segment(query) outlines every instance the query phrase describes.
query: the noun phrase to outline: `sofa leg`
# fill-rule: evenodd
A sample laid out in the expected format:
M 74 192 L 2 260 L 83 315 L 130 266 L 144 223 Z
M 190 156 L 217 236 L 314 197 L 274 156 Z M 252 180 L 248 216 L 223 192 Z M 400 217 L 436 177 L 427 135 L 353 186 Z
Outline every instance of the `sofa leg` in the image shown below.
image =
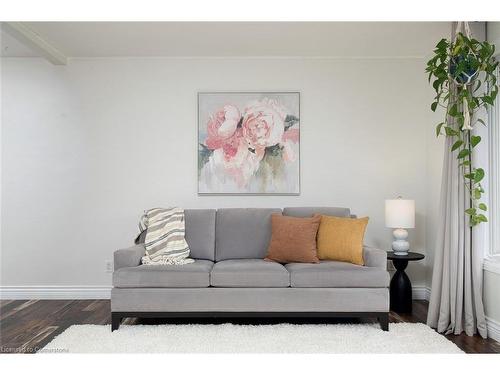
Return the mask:
M 384 331 L 389 331 L 389 313 L 382 313 L 377 318 L 381 328 Z
M 111 314 L 111 330 L 112 332 L 118 329 L 122 318 L 119 313 L 113 312 Z

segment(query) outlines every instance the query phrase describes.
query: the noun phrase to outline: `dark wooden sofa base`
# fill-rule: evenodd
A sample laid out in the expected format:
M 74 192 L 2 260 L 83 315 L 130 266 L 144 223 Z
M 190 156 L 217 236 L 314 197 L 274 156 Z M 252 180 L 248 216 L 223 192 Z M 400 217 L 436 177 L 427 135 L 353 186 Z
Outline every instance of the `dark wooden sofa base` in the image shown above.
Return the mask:
M 140 318 L 166 318 L 170 319 L 183 318 L 273 318 L 377 318 L 381 328 L 384 332 L 389 330 L 389 312 L 111 312 L 111 330 L 113 331 L 118 329 L 122 319 L 131 317 Z

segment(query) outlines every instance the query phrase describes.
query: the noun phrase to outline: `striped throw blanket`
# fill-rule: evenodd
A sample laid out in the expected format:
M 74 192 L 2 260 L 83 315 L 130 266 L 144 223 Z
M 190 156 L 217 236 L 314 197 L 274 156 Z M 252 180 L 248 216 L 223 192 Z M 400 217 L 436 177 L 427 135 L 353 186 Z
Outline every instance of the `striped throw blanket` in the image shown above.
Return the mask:
M 146 254 L 142 258 L 142 264 L 149 265 L 180 265 L 194 262 L 194 260 L 189 258 L 190 249 L 185 239 L 185 231 L 184 210 L 180 208 L 175 207 L 173 208 L 156 208 L 147 210 L 141 218 L 139 225 L 141 231 L 146 230 L 145 243 Z

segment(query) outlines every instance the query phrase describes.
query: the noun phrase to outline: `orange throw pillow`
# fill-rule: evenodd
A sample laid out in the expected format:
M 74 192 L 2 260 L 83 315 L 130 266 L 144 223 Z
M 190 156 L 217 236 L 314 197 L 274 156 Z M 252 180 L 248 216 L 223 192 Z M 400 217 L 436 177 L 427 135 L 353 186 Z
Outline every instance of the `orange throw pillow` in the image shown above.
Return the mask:
M 363 254 L 363 241 L 366 228 L 369 219 L 368 217 L 360 218 L 350 218 L 327 216 L 321 216 L 321 220 L 318 232 L 317 240 L 318 252 L 318 258 L 324 260 L 333 260 L 347 262 L 359 265 L 364 265 Z
M 317 214 L 311 218 L 300 218 L 285 216 L 278 214 L 271 215 L 272 235 L 267 254 L 265 259 L 283 263 L 299 262 L 304 263 L 320 263 L 317 255 L 316 238 L 317 232 L 320 224 L 321 216 Z

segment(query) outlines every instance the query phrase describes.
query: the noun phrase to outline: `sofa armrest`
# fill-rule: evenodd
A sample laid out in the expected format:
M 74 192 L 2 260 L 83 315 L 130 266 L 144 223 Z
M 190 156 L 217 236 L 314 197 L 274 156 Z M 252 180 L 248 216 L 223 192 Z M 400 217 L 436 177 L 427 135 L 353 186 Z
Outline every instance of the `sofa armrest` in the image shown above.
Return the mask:
M 385 270 L 387 269 L 387 255 L 386 251 L 382 250 L 372 247 L 367 246 L 363 246 L 363 257 L 365 266 L 372 267 L 381 268 Z
M 128 267 L 132 267 L 140 265 L 141 259 L 145 254 L 145 249 L 144 244 L 139 244 L 125 249 L 121 249 L 114 252 L 114 270 L 117 270 L 121 268 Z

